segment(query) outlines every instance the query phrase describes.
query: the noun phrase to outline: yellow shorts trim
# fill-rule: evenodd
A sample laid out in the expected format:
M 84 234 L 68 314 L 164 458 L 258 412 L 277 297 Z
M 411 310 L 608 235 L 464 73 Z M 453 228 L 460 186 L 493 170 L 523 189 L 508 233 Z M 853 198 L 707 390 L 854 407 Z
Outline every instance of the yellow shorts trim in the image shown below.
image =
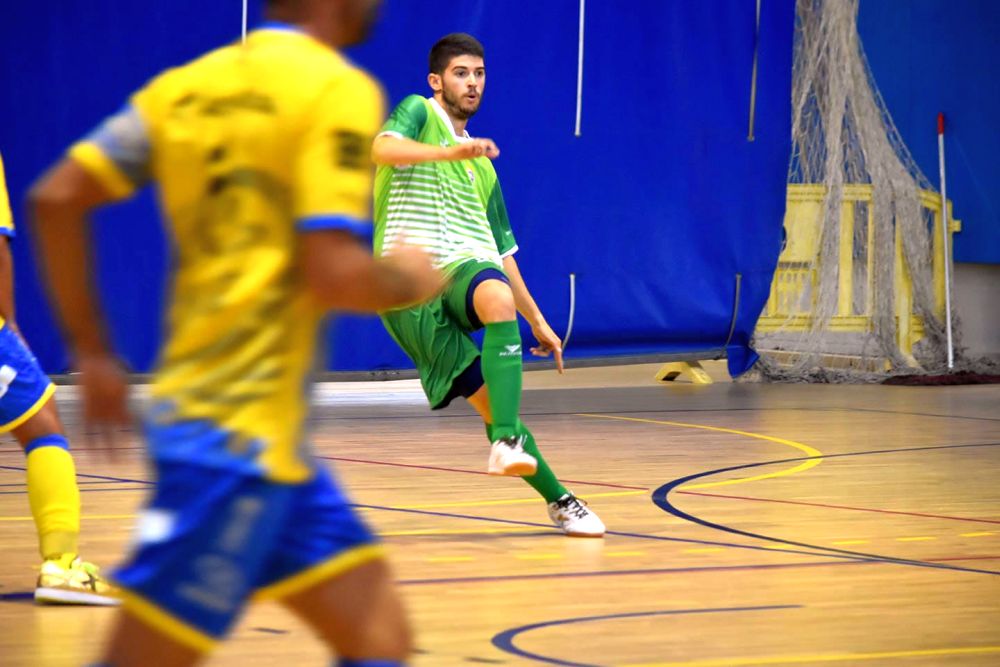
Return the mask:
M 54 384 L 50 383 L 39 399 L 26 411 L 22 415 L 7 423 L 0 426 L 0 433 L 6 433 L 19 427 L 40 411 L 52 396 L 55 392 L 56 388 Z
M 216 639 L 181 620 L 136 593 L 119 588 L 118 593 L 123 600 L 124 609 L 177 642 L 200 652 L 205 653 L 213 649 L 217 643 Z
M 253 600 L 276 599 L 297 593 L 325 580 L 342 574 L 363 564 L 383 557 L 386 549 L 381 545 L 365 545 L 345 551 L 330 559 L 308 568 L 283 580 L 259 589 L 253 595 Z
M 95 144 L 84 141 L 73 145 L 69 151 L 69 156 L 104 186 L 111 195 L 118 199 L 125 198 L 134 191 L 134 186 L 109 157 Z

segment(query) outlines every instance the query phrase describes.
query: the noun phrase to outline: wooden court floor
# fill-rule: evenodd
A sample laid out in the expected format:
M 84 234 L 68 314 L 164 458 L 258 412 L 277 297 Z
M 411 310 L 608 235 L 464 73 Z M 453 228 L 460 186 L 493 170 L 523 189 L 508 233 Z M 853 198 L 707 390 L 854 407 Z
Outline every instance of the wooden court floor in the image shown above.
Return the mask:
M 485 476 L 487 449 L 481 425 L 465 405 L 431 414 L 414 382 L 324 384 L 316 394 L 315 451 L 332 465 L 387 544 L 417 632 L 415 666 L 495 665 L 667 666 L 818 665 L 1000 665 L 1000 386 L 935 387 L 654 384 L 652 366 L 527 373 L 523 413 L 556 473 L 597 510 L 610 529 L 604 540 L 565 538 L 549 525 L 544 506 L 521 480 Z M 37 554 L 23 481 L 23 456 L 12 441 L 0 446 L 0 666 L 79 666 L 94 657 L 112 614 L 108 609 L 35 607 L 30 600 Z M 98 454 L 76 452 L 84 506 L 84 556 L 109 566 L 118 560 L 129 540 L 134 515 L 149 485 L 139 441 L 131 439 L 120 463 L 109 464 Z M 327 665 L 321 646 L 277 605 L 253 607 L 208 664 L 241 667 Z M 72 432 L 78 416 L 72 391 L 64 391 L 59 403 Z

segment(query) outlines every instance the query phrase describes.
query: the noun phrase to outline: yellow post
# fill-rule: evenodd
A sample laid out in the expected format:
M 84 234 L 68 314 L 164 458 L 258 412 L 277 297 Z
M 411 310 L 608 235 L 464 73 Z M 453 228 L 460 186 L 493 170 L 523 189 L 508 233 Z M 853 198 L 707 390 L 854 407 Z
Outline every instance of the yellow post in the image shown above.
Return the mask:
M 837 315 L 843 317 L 852 315 L 853 285 L 853 255 L 854 217 L 855 202 L 851 200 L 846 200 L 841 203 L 839 238 L 838 298 Z
M 698 361 L 691 361 L 689 362 L 670 362 L 663 365 L 656 374 L 655 380 L 659 382 L 665 382 L 672 381 L 683 375 L 689 378 L 692 383 L 697 384 L 711 384 L 714 382 Z

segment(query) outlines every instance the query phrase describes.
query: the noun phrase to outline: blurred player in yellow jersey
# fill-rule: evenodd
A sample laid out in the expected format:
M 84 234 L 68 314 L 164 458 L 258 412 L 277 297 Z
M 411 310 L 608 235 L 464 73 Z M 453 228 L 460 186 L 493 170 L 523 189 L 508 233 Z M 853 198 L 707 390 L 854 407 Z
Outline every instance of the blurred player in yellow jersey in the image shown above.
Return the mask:
M 378 261 L 358 238 L 369 236 L 372 174 L 368 148 L 384 116 L 379 84 L 335 51 L 363 38 L 376 8 L 371 0 L 273 0 L 267 4 L 272 21 L 249 34 L 245 44 L 225 46 L 153 79 L 118 112 L 82 141 L 34 187 L 32 197 L 45 268 L 81 378 L 85 417 L 100 430 L 127 422 L 126 388 L 119 364 L 109 349 L 89 278 L 87 213 L 99 205 L 128 196 L 148 182 L 157 185 L 174 251 L 171 304 L 145 432 L 157 476 L 155 492 L 140 517 L 132 555 L 113 578 L 123 587 L 124 610 L 101 665 L 168 667 L 195 664 L 225 635 L 250 597 L 274 597 L 312 626 L 338 657 L 340 667 L 402 666 L 411 642 L 405 615 L 377 540 L 352 510 L 344 493 L 308 452 L 305 418 L 319 322 L 328 309 L 371 312 L 430 298 L 443 282 L 425 254 L 409 247 Z
M 95 566 L 78 557 L 78 544 L 80 513 L 80 498 L 74 463 L 53 398 L 55 387 L 44 373 L 21 337 L 16 325 L 13 286 L 13 262 L 8 240 L 15 234 L 5 181 L 2 158 L 0 158 L 0 308 L 0 433 L 11 432 L 25 450 L 29 502 L 39 538 L 39 547 L 43 560 L 34 596 L 39 603 L 117 605 L 112 591 Z

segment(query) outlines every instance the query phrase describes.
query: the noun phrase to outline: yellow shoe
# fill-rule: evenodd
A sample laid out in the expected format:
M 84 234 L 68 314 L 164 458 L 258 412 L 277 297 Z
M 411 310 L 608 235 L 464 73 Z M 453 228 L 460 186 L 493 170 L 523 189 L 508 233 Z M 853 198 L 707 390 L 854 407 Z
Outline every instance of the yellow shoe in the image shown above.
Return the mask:
M 91 563 L 83 561 L 72 553 L 59 558 L 47 559 L 42 564 L 34 596 L 36 603 L 49 604 L 98 605 L 105 606 L 121 604 L 116 595 L 116 590 L 99 573 L 99 568 Z

